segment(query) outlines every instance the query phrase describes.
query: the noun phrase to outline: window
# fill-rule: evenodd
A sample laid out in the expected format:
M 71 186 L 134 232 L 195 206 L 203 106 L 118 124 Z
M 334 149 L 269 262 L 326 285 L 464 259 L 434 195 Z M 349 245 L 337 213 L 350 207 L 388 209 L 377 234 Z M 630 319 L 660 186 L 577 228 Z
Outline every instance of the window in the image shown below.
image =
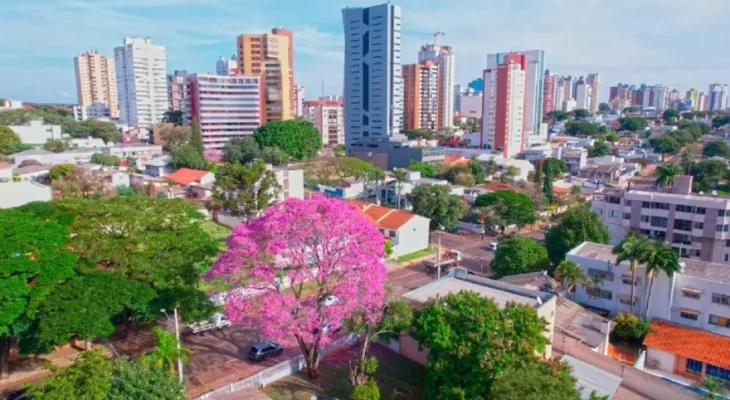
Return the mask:
M 630 285 L 631 285 L 631 275 L 629 274 L 626 274 L 622 275 L 622 280 L 623 284 Z M 634 285 L 637 285 L 639 281 L 639 278 L 635 278 L 634 283 Z
M 730 306 L 730 296 L 722 294 L 717 293 L 713 293 L 712 296 L 712 303 L 723 305 Z
M 631 206 L 631 200 L 626 200 L 625 202 L 625 206 Z
M 596 269 L 592 268 L 588 268 L 587 271 L 587 275 L 592 276 L 597 276 L 606 281 L 613 281 L 614 279 L 614 274 L 611 272 Z
M 631 216 L 632 215 L 628 213 L 624 213 L 623 216 L 624 219 L 626 220 L 630 220 Z
M 726 210 L 723 209 L 719 210 L 718 211 L 718 216 L 722 217 L 729 216 L 730 214 L 730 210 Z
M 719 367 L 709 364 L 708 363 L 707 368 L 706 375 L 722 380 L 726 382 L 730 382 L 730 370 Z
M 703 207 L 699 207 L 695 208 L 695 214 L 699 214 L 703 215 L 706 214 L 706 209 Z
M 642 208 L 651 208 L 651 203 L 649 202 L 642 202 Z
M 668 224 L 668 219 L 665 217 L 660 217 L 652 216 L 650 220 L 652 226 L 661 227 L 662 227 L 666 228 Z
M 698 319 L 698 314 L 693 312 L 685 311 L 680 311 L 680 316 L 681 318 L 690 320 L 695 321 Z
M 693 228 L 696 229 L 703 229 L 704 225 L 702 222 L 694 222 Z
M 610 218 L 611 216 L 613 218 L 618 217 L 619 213 L 617 210 L 610 210 Z
M 703 366 L 703 363 L 699 361 L 692 359 L 688 358 L 686 362 L 686 372 L 698 375 L 701 375 Z
M 623 294 L 619 296 L 619 301 L 621 304 L 628 305 L 635 305 L 636 303 L 636 297 L 634 297 L 633 304 L 632 304 L 630 295 Z
M 724 261 L 727 262 L 728 262 L 728 261 L 730 257 L 729 257 L 730 255 L 729 254 L 725 254 L 724 257 Z
M 693 222 L 694 221 L 679 219 L 675 219 L 674 222 L 674 230 L 690 231 L 692 230 Z
M 650 218 L 650 216 L 644 215 L 642 215 L 641 218 L 641 222 L 649 222 Z
M 395 238 L 396 236 L 396 232 L 394 231 L 389 231 L 389 237 L 391 238 Z
M 682 205 L 677 205 L 676 207 L 676 211 L 681 212 L 693 213 L 693 208 L 692 206 Z
M 652 204 L 652 208 L 657 209 L 665 210 L 669 210 L 669 204 L 667 203 L 657 202 L 653 202 Z
M 681 289 L 681 290 L 683 297 L 694 299 L 699 299 L 701 294 L 701 291 L 693 288 L 686 287 Z
M 719 232 L 728 232 L 730 227 L 730 225 L 724 224 L 726 225 L 717 225 L 716 227 L 716 231 Z
M 727 328 L 730 327 L 730 320 L 729 318 L 715 315 L 710 315 L 709 318 L 709 324 Z
M 586 293 L 591 297 L 606 299 L 611 300 L 612 298 L 612 292 L 595 287 L 587 287 L 586 289 Z

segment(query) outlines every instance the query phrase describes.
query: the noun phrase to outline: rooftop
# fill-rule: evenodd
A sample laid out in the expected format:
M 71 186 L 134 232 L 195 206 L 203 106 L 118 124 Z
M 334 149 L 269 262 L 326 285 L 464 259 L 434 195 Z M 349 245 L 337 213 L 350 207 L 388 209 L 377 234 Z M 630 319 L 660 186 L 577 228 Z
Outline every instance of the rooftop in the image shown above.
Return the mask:
M 587 310 L 578 304 L 570 300 L 560 296 L 557 301 L 555 320 L 556 329 L 569 336 L 575 337 L 592 348 L 597 348 L 607 340 L 607 334 L 600 331 L 604 325 L 608 328 L 609 320 L 591 311 Z
M 33 182 L 26 181 L 20 182 L 12 182 L 0 184 L 0 193 L 4 193 L 0 198 L 0 209 L 19 207 L 25 204 L 36 201 L 49 201 L 52 199 L 50 187 Z
M 586 400 L 590 399 L 591 392 L 595 391 L 597 395 L 612 398 L 620 386 L 622 381 L 622 377 L 605 371 L 597 367 L 577 359 L 568 355 L 564 355 L 561 359 L 571 366 L 572 371 L 571 373 L 576 379 L 581 392 L 581 398 Z
M 557 283 L 547 273 L 547 271 L 541 271 L 506 276 L 500 279 L 500 281 L 519 286 L 532 290 L 541 291 L 545 291 L 548 289 L 553 290 L 557 287 Z
M 36 149 L 38 148 L 34 149 L 31 149 L 27 150 L 17 153 L 12 154 L 12 156 L 16 156 L 35 155 L 45 155 L 54 154 L 53 152 L 42 149 Z
M 521 192 L 521 188 L 509 184 L 493 181 L 485 184 L 478 185 L 478 187 L 494 192 L 497 191 L 510 191 Z
M 408 211 L 402 210 L 398 210 L 386 207 L 376 205 L 360 200 L 351 200 L 350 204 L 355 205 L 362 214 L 370 221 L 379 228 L 391 230 L 398 230 L 416 215 Z
M 211 172 L 204 170 L 198 170 L 186 168 L 181 168 L 176 171 L 172 173 L 165 176 L 164 179 L 183 185 L 188 185 L 195 182 L 199 182 L 204 176 Z
M 475 292 L 481 296 L 491 298 L 499 307 L 505 307 L 507 303 L 512 302 L 526 305 L 537 309 L 552 298 L 553 294 L 526 289 L 516 285 L 471 275 L 459 268 L 455 268 L 450 272 L 448 277 L 426 284 L 403 295 L 404 298 L 420 303 L 424 303 L 430 299 L 458 293 L 463 290 Z
M 20 175 L 45 171 L 49 171 L 50 167 L 49 166 L 41 165 L 29 165 L 31 166 L 27 166 L 13 169 L 13 174 Z
M 696 360 L 730 370 L 730 337 L 720 335 L 701 330 L 678 325 L 666 321 L 654 320 L 651 324 L 651 328 L 643 343 L 644 347 L 656 349 Z

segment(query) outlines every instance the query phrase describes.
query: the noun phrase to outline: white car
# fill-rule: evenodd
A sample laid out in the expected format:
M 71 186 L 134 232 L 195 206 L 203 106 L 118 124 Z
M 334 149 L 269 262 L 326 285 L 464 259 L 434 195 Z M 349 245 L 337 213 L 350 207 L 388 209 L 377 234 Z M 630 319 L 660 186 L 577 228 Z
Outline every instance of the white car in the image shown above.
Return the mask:
M 497 251 L 498 246 L 498 242 L 493 242 L 489 244 L 489 250 L 493 251 Z

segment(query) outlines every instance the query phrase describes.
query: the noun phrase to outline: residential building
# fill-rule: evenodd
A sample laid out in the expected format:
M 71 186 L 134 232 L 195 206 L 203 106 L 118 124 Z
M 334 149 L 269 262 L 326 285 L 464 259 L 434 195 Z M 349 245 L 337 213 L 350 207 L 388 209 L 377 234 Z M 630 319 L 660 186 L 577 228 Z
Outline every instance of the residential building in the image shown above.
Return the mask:
M 241 74 L 248 76 L 261 76 L 263 103 L 265 107 L 263 111 L 262 121 L 285 120 L 294 118 L 294 86 L 293 33 L 287 29 L 275 28 L 270 33 L 258 34 L 243 34 L 238 37 L 238 67 Z
M 445 179 L 426 178 L 422 178 L 420 172 L 416 171 L 407 171 L 406 180 L 399 183 L 393 179 L 388 181 L 376 188 L 376 196 L 384 203 L 395 205 L 403 209 L 412 209 L 412 204 L 408 201 L 407 197 L 416 187 L 424 185 L 444 185 L 450 187 L 450 193 L 459 196 L 464 195 L 464 187 L 460 186 L 452 185 Z M 398 205 L 398 194 L 400 194 L 400 205 Z
M 553 101 L 552 108 L 554 110 L 563 110 L 565 105 L 565 91 L 564 87 L 565 85 L 564 81 L 564 77 L 560 76 L 555 76 L 554 79 Z
M 313 123 L 320 133 L 322 137 L 322 144 L 325 146 L 332 146 L 344 144 L 344 113 L 342 100 L 335 97 L 322 97 L 318 100 L 308 101 L 304 101 L 304 118 Z
M 188 103 L 187 94 L 188 96 L 187 83 L 188 74 L 186 70 L 175 70 L 173 74 L 167 74 L 167 85 L 169 106 L 171 111 L 180 111 L 185 113 Z
M 303 117 L 304 113 L 304 87 L 299 84 L 294 84 L 294 117 Z
M 626 162 L 622 157 L 608 156 L 588 158 L 587 163 L 579 172 L 580 177 L 589 179 L 598 185 L 604 185 L 608 184 L 620 187 L 625 187 L 632 176 L 639 171 L 639 163 Z
M 12 110 L 17 109 L 22 109 L 23 105 L 22 101 L 10 99 L 2 99 L 0 102 L 0 111 Z
M 106 147 L 100 149 L 101 153 L 112 155 L 119 157 L 121 160 L 134 159 L 141 168 L 143 167 L 145 162 L 163 154 L 162 147 L 161 145 L 154 145 L 142 143 L 124 143 Z
M 274 172 L 277 182 L 281 188 L 281 191 L 275 201 L 283 201 L 290 198 L 304 199 L 304 171 L 301 169 L 285 167 L 278 167 L 266 166 Z
M 402 139 L 400 132 L 403 115 L 403 84 L 401 68 L 401 8 L 395 5 L 387 3 L 366 8 L 346 8 L 342 10 L 345 39 L 344 86 L 345 140 L 348 152 L 352 152 L 352 147 L 364 147 L 377 146 L 379 142 L 388 142 L 392 138 L 397 140 Z M 367 151 L 362 149 L 357 152 Z
M 692 193 L 692 176 L 676 176 L 672 187 L 668 189 L 640 188 L 617 189 L 605 188 L 594 193 L 592 208 L 601 218 L 602 222 L 609 228 L 612 243 L 618 243 L 630 231 L 658 240 L 662 240 L 679 252 L 682 257 L 717 263 L 730 263 L 730 204 L 730 197 Z
M 144 166 L 144 174 L 154 177 L 159 178 L 174 172 L 174 168 L 172 168 L 170 164 L 172 156 L 168 155 L 163 156 L 147 160 Z
M 383 236 L 392 243 L 393 247 L 392 257 L 397 257 L 425 249 L 429 246 L 429 229 L 430 219 L 415 214 L 405 210 L 398 210 L 373 204 L 359 200 L 353 200 L 349 203 L 357 207 L 361 212 L 372 224 L 376 226 Z
M 78 121 L 97 120 L 109 121 L 112 117 L 110 108 L 105 104 L 98 103 L 88 106 L 73 106 L 73 110 L 74 120 Z
M 82 164 L 89 163 L 92 155 L 100 152 L 100 148 L 76 148 L 60 153 L 56 153 L 40 149 L 31 149 L 18 153 L 12 154 L 13 164 L 16 168 L 24 161 L 29 160 L 34 160 L 39 162 L 44 165 L 69 164 Z
M 575 99 L 569 99 L 564 102 L 563 111 L 569 112 L 573 111 L 578 108 L 577 105 L 577 103 Z
M 458 84 L 453 86 L 455 87 L 453 89 L 454 93 L 454 98 L 453 100 L 454 104 L 453 113 L 456 114 L 460 114 L 461 112 L 461 104 L 462 86 Z
M 239 72 L 237 59 L 235 54 L 229 59 L 224 58 L 222 55 L 216 63 L 216 74 L 222 76 L 237 75 Z
M 51 167 L 46 165 L 32 165 L 24 167 L 14 168 L 12 169 L 12 173 L 14 180 L 27 181 L 31 181 L 43 183 L 48 183 L 48 177 Z
M 545 117 L 546 115 L 554 110 L 555 98 L 554 98 L 556 90 L 555 89 L 556 79 L 555 75 L 551 74 L 549 70 L 545 70 L 544 78 L 543 95 L 542 102 L 543 100 L 542 109 L 542 116 Z
M 207 185 L 215 182 L 215 174 L 206 170 L 198 170 L 187 168 L 180 168 L 174 172 L 164 175 L 164 179 L 170 182 L 184 186 L 187 186 L 195 184 L 200 185 Z
M 693 88 L 692 88 L 687 91 L 685 96 L 691 106 L 691 110 L 694 111 L 698 111 L 697 108 L 699 104 L 699 96 L 700 92 L 697 90 Z
M 461 117 L 472 118 L 482 118 L 483 104 L 483 92 L 474 90 L 470 88 L 465 92 L 459 96 L 459 112 Z
M 576 84 L 575 88 L 575 92 L 576 108 L 579 109 L 589 110 L 591 106 L 592 98 L 593 97 L 592 90 L 592 86 L 590 85 L 581 78 Z
M 118 102 L 121 123 L 134 127 L 148 128 L 161 121 L 165 113 L 169 108 L 167 91 L 166 60 L 165 46 L 155 45 L 150 38 L 125 38 L 122 46 L 115 48 L 115 62 Z
M 109 58 L 94 51 L 90 51 L 77 55 L 74 59 L 77 88 L 77 99 L 80 107 L 87 107 L 103 105 L 107 110 L 106 114 L 111 118 L 118 118 L 119 114 L 116 78 L 114 64 Z
M 709 99 L 708 95 L 703 92 L 700 92 L 698 96 L 698 100 L 697 111 L 708 111 L 709 109 Z
M 438 45 L 435 43 L 421 46 L 418 56 L 418 63 L 421 64 L 430 61 L 438 66 L 438 123 L 437 129 L 453 127 L 454 113 L 455 89 L 455 55 L 452 47 L 445 45 Z
M 439 66 L 431 61 L 427 60 L 418 64 L 403 65 L 404 98 L 404 127 L 406 131 L 413 130 L 421 130 L 438 131 L 442 125 L 440 121 L 440 104 L 439 102 L 442 98 L 439 91 Z
M 3 193 L 0 197 L 0 209 L 14 208 L 19 207 L 31 202 L 40 201 L 48 201 L 52 200 L 51 188 L 41 184 L 32 180 L 22 180 L 16 183 L 13 179 L 13 173 L 9 163 L 0 160 L 0 193 Z
M 528 57 L 519 53 L 510 53 L 504 56 L 497 54 L 489 55 L 488 65 L 493 67 L 484 70 L 484 94 L 482 128 L 482 148 L 500 150 L 505 158 L 511 158 L 524 150 L 526 143 L 526 138 L 528 103 L 526 90 Z
M 563 102 L 567 102 L 575 99 L 574 82 L 575 82 L 572 76 L 564 76 L 563 79 Z
M 32 120 L 24 125 L 13 125 L 8 127 L 18 135 L 22 143 L 40 145 L 45 143 L 50 140 L 54 140 L 63 139 L 62 128 L 60 125 L 46 125 L 40 120 Z
M 253 134 L 254 130 L 264 122 L 265 109 L 264 82 L 266 78 L 259 76 L 233 75 L 227 76 L 208 74 L 194 74 L 188 77 L 188 92 L 189 104 L 186 109 L 186 121 L 198 120 L 204 146 L 208 149 L 222 149 L 230 139 Z
M 588 152 L 586 148 L 576 147 L 560 147 L 555 150 L 555 157 L 565 162 L 568 168 L 568 172 L 572 175 L 578 175 L 583 168 L 587 165 L 587 160 Z
M 656 85 L 651 88 L 651 101 L 650 105 L 658 111 L 662 111 L 668 108 L 669 88 L 665 86 L 661 85 Z
M 516 285 L 471 275 L 464 268 L 452 268 L 446 276 L 405 293 L 402 297 L 419 308 L 428 300 L 465 291 L 474 292 L 495 302 L 498 307 L 503 308 L 509 303 L 523 304 L 535 310 L 538 316 L 544 318 L 547 324 L 544 334 L 548 341 L 542 356 L 548 358 L 552 357 L 552 340 L 555 324 L 555 317 L 557 296 L 550 293 L 527 289 Z M 399 351 L 401 355 L 421 364 L 425 364 L 429 349 L 419 347 L 417 342 L 408 335 L 401 335 L 399 339 Z
M 708 95 L 708 110 L 711 111 L 719 110 L 724 111 L 728 108 L 728 84 L 723 84 L 715 83 L 710 85 Z
M 586 84 L 590 86 L 591 97 L 589 107 L 587 108 L 591 114 L 595 114 L 598 112 L 600 99 L 600 74 L 596 73 L 589 73 L 586 78 Z
M 633 282 L 633 310 L 631 298 L 632 275 L 629 260 L 618 264 L 611 245 L 584 242 L 566 254 L 566 259 L 578 263 L 588 277 L 600 277 L 600 282 L 587 285 L 579 285 L 574 294 L 575 301 L 597 309 L 604 310 L 612 315 L 622 312 L 632 312 L 648 319 L 660 319 L 724 336 L 730 337 L 730 268 L 725 264 L 707 262 L 694 259 L 680 258 L 680 271 L 670 277 L 660 272 L 655 275 L 652 283 L 647 280 L 645 263 L 636 266 Z

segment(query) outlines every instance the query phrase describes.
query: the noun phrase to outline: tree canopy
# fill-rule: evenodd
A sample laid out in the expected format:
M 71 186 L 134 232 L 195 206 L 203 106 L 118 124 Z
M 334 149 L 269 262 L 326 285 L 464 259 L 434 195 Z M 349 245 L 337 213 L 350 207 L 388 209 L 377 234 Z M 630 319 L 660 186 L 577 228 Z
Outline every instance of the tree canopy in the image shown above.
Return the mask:
M 728 166 L 726 162 L 721 160 L 702 160 L 694 165 L 691 170 L 691 174 L 694 178 L 693 180 L 694 192 L 708 192 L 714 189 L 717 185 L 726 175 L 728 170 Z
M 451 190 L 449 186 L 445 185 L 431 185 L 427 184 L 418 186 L 406 197 L 413 206 L 413 212 L 417 214 L 431 219 L 430 225 L 432 229 L 436 229 L 440 226 L 447 230 L 455 229 L 459 223 L 459 219 L 466 213 L 466 208 L 459 196 L 451 194 Z
M 662 119 L 667 123 L 671 123 L 676 124 L 677 120 L 681 117 L 679 111 L 673 108 L 669 108 L 664 111 L 662 115 Z
M 51 139 L 42 145 L 44 150 L 50 151 L 58 153 L 68 150 L 70 147 L 69 141 L 58 139 Z
M 200 124 L 197 119 L 193 119 L 191 129 L 190 144 L 199 154 L 203 155 L 204 148 L 204 144 L 202 138 L 202 134 L 200 128 Z
M 648 124 L 645 118 L 637 117 L 624 117 L 619 119 L 619 123 L 621 124 L 621 130 L 625 130 L 634 132 L 643 131 L 648 125 Z
M 604 102 L 600 103 L 598 109 L 598 113 L 603 114 L 607 114 L 611 112 L 612 110 L 611 106 L 607 103 L 602 103 Z
M 584 121 L 580 121 L 576 120 L 567 122 L 565 126 L 566 133 L 572 136 L 582 135 L 593 136 L 598 133 L 598 126 L 593 123 Z
M 227 210 L 232 216 L 251 217 L 263 210 L 276 199 L 282 189 L 277 181 L 275 174 L 261 161 L 246 165 L 238 163 L 227 163 L 220 167 L 216 174 L 216 180 L 213 190 L 212 199 L 208 202 L 207 207 L 212 210 Z
M 185 167 L 186 168 L 201 170 L 205 170 L 207 167 L 207 163 L 199 152 L 190 144 L 184 144 L 172 149 L 170 165 L 176 169 Z
M 418 161 L 411 161 L 406 167 L 406 169 L 420 172 L 422 178 L 431 178 L 435 177 L 438 172 L 436 165 L 429 163 Z
M 589 110 L 583 109 L 575 109 L 572 113 L 573 113 L 573 115 L 576 119 L 580 119 L 588 117 L 591 115 Z
M 171 109 L 164 112 L 163 119 L 163 123 L 171 123 L 175 125 L 175 126 L 179 126 L 183 125 L 183 115 L 182 111 L 178 110 L 173 110 Z
M 463 291 L 427 301 L 420 310 L 416 310 L 411 335 L 420 345 L 429 349 L 427 361 L 426 399 L 457 400 L 486 399 L 496 377 L 511 369 L 522 368 L 534 362 L 536 352 L 542 352 L 548 342 L 543 333 L 546 328 L 546 322 L 538 316 L 535 311 L 527 306 L 515 303 L 508 303 L 503 310 L 491 299 L 473 292 Z
M 243 137 L 237 137 L 230 140 L 224 148 L 224 161 L 230 163 L 238 162 L 244 164 L 249 163 L 260 157 L 261 151 L 258 144 L 254 138 L 250 136 Z
M 492 270 L 496 278 L 548 269 L 549 264 L 547 250 L 535 240 L 531 238 L 517 237 L 513 237 L 501 241 L 496 251 L 495 257 L 491 264 Z
M 607 142 L 603 140 L 599 140 L 592 146 L 588 147 L 588 157 L 598 157 L 605 156 L 610 154 L 610 150 L 609 146 Z
M 675 154 L 682 146 L 675 138 L 669 135 L 665 134 L 651 139 L 650 144 L 656 153 L 665 154 Z
M 610 237 L 607 229 L 602 223 L 598 215 L 585 206 L 580 206 L 568 210 L 564 215 L 559 225 L 550 229 L 545 236 L 547 250 L 550 261 L 554 264 L 558 264 L 565 259 L 566 253 L 575 247 L 585 241 L 607 244 L 609 243 Z
M 719 140 L 717 141 L 713 141 L 706 144 L 703 149 L 703 156 L 708 158 L 715 157 L 730 158 L 730 146 L 723 140 Z
M 488 207 L 501 202 L 500 215 L 504 222 L 504 225 L 527 225 L 535 222 L 535 207 L 533 199 L 527 195 L 512 191 L 505 190 L 488 193 L 480 195 L 475 199 L 474 207 Z
M 571 374 L 570 366 L 559 361 L 549 361 L 547 362 L 536 362 L 524 368 L 510 370 L 496 378 L 490 392 L 491 398 L 502 400 L 551 400 L 555 399 L 568 400 L 581 400 L 582 398 L 578 389 L 577 381 Z
M 551 179 L 554 180 L 559 177 L 567 173 L 568 169 L 567 164 L 563 160 L 553 157 L 549 157 L 544 160 L 542 164 L 543 173 Z
M 20 144 L 21 140 L 19 136 L 10 128 L 4 125 L 0 125 L 0 154 L 8 154 L 12 153 L 16 146 Z
M 97 164 L 105 166 L 118 166 L 121 164 L 121 160 L 119 157 L 112 155 L 101 153 L 95 153 L 91 156 L 90 163 Z
M 173 122 L 168 124 L 158 125 L 157 129 L 159 130 L 158 135 L 162 143 L 163 148 L 169 151 L 183 145 L 189 144 L 191 139 L 191 127 L 185 126 L 173 125 Z
M 322 145 L 321 140 L 321 134 L 309 121 L 289 120 L 282 121 L 271 121 L 266 123 L 254 131 L 254 138 L 261 148 L 268 147 L 277 147 L 293 158 L 299 160 L 310 158 L 314 156 L 320 149 Z

